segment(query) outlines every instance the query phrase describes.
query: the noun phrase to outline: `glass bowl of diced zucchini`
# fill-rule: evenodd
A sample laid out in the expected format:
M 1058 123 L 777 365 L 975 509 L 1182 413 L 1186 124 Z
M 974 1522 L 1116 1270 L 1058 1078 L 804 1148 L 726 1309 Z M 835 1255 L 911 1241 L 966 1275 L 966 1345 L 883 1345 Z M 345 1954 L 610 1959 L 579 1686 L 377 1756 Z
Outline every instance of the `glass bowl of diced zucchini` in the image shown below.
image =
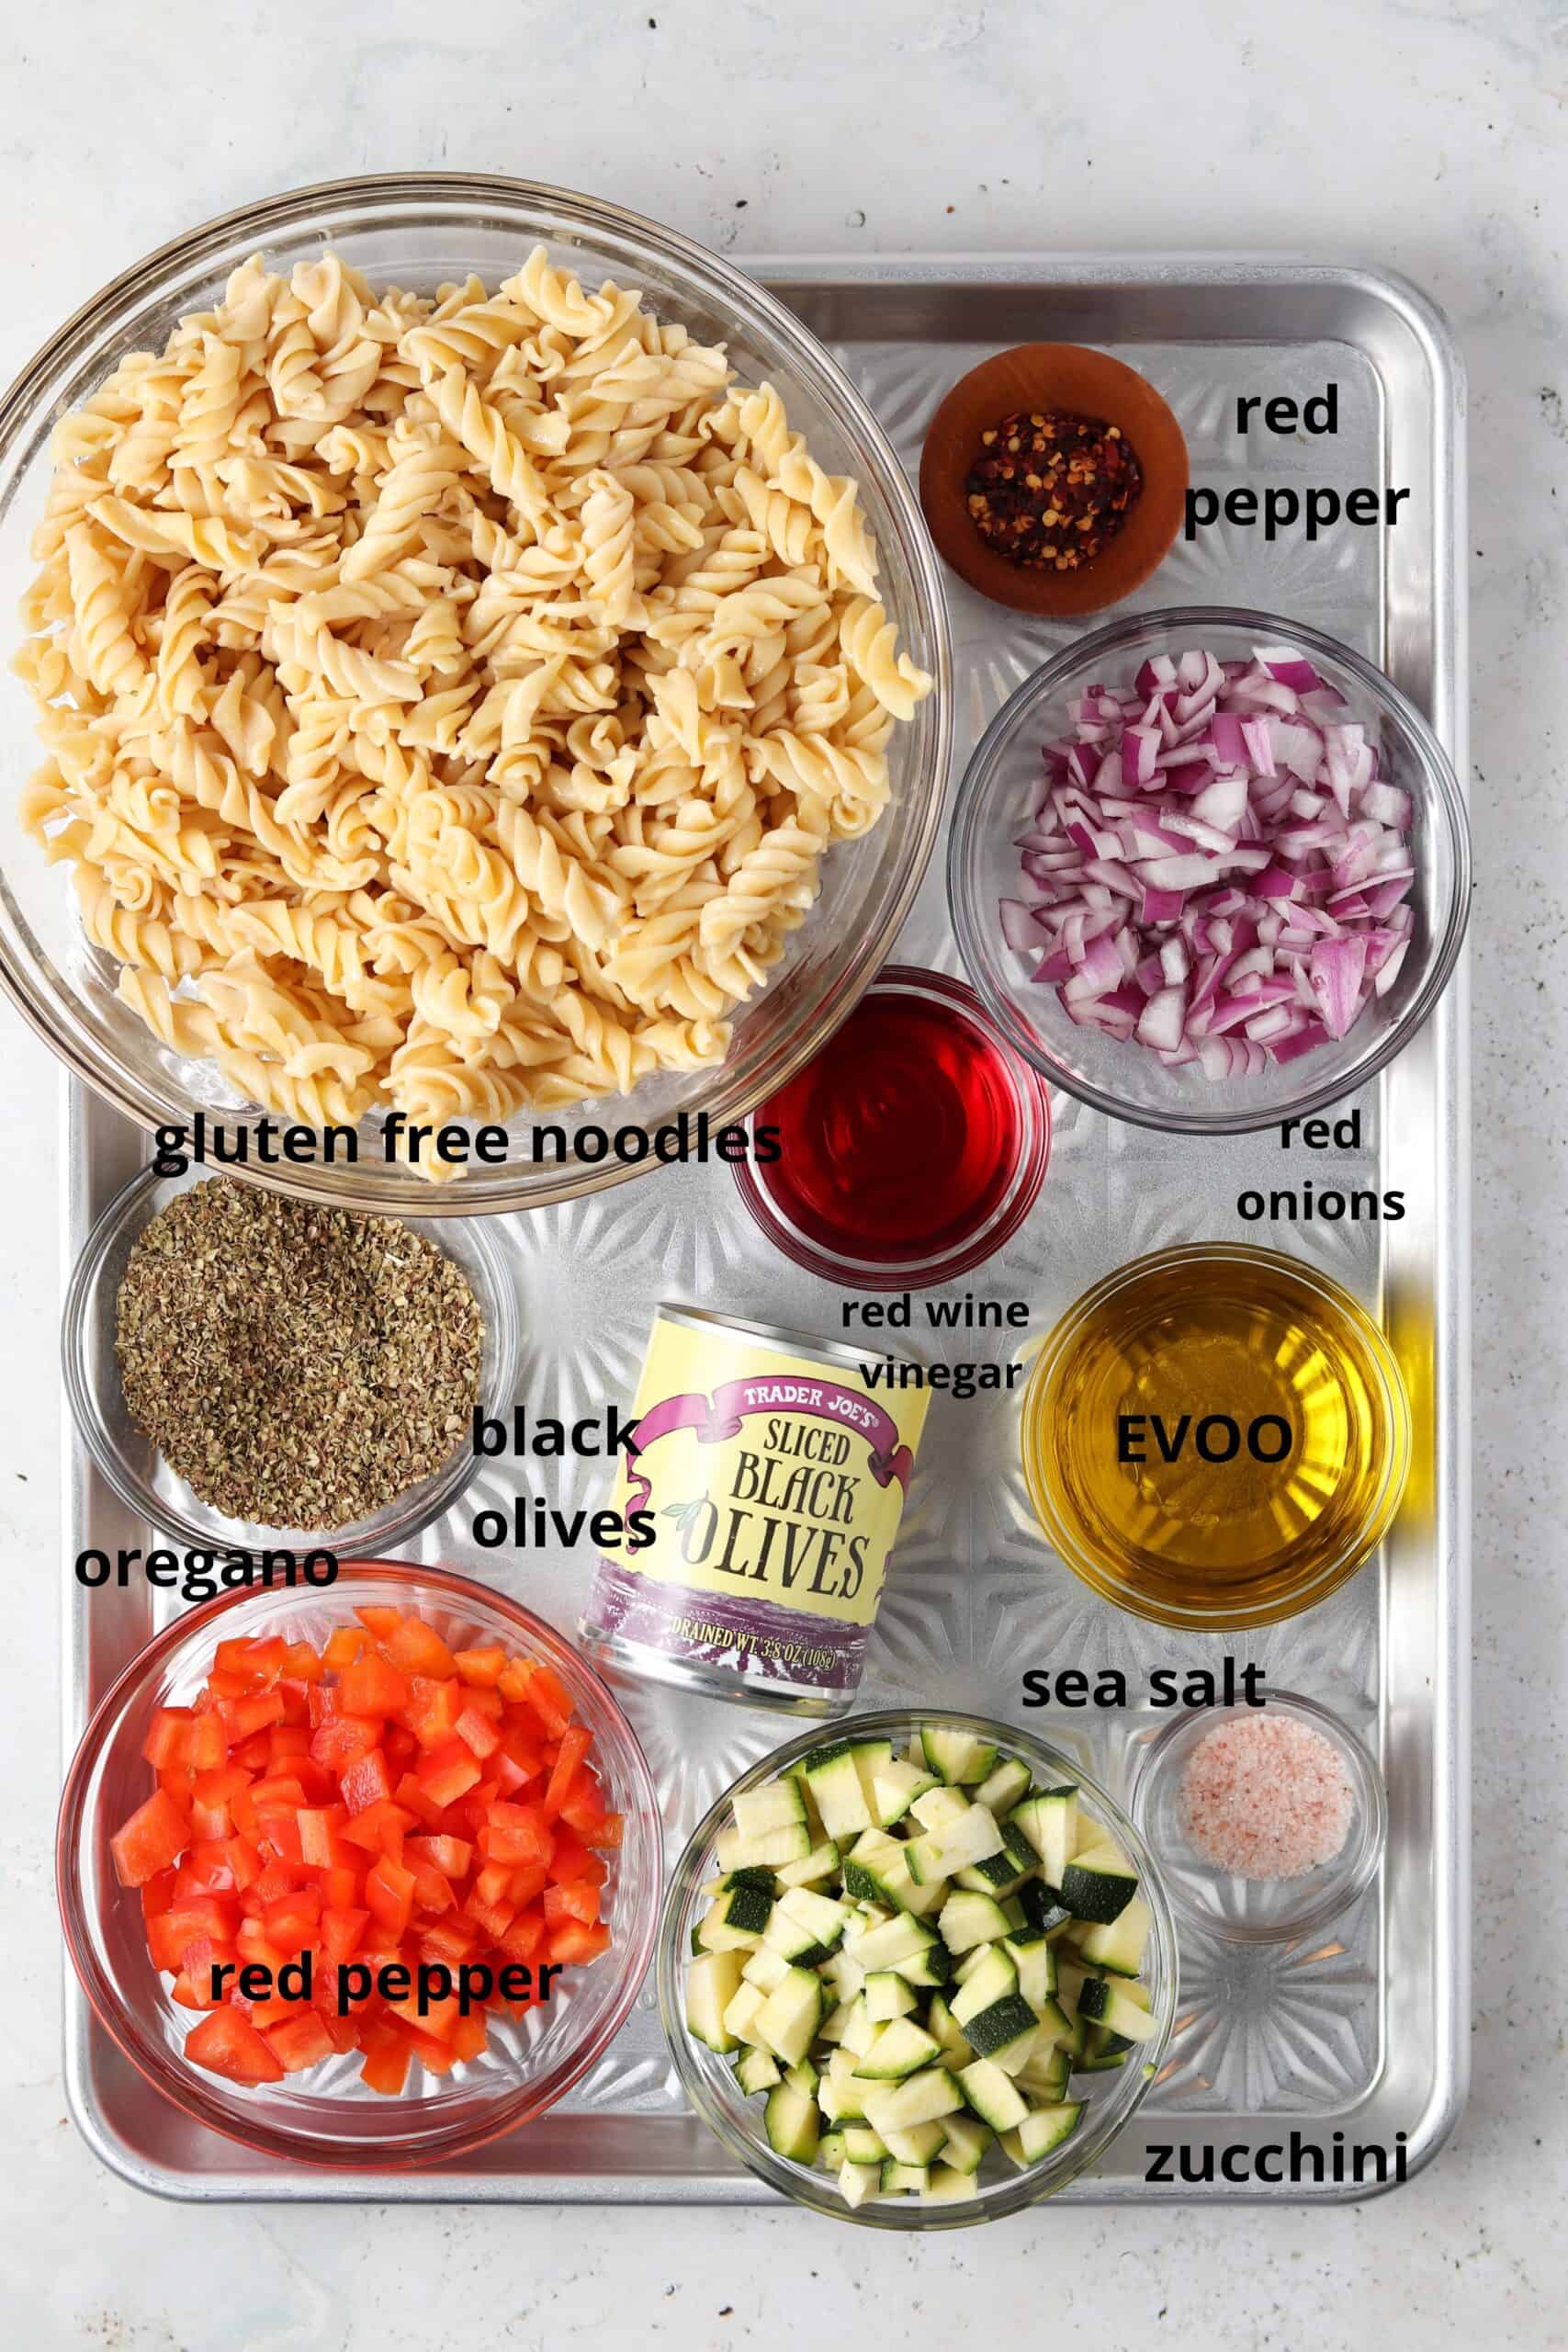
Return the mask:
M 953 2227 L 1004 2216 L 1053 2193 L 1097 2162 L 1135 2111 L 1163 2062 L 1176 2009 L 1176 1928 L 1157 1866 L 1134 1825 L 1074 1760 L 1012 1725 L 931 1709 L 873 1713 L 800 1736 L 739 1778 L 697 1827 L 673 1875 L 657 1951 L 658 1995 L 665 2030 L 689 2101 L 734 2154 L 773 2187 L 823 2213 L 886 2229 Z

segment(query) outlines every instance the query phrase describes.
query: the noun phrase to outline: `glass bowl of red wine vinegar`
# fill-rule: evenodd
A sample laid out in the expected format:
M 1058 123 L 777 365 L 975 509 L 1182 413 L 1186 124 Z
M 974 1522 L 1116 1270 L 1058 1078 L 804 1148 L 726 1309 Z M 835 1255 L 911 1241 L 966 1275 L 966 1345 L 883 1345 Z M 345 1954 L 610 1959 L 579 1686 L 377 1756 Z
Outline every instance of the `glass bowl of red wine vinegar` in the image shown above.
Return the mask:
M 870 1290 L 924 1288 L 953 1279 L 982 1264 L 1015 1232 L 1032 1205 L 1048 1164 L 1051 1136 L 1049 1096 L 1042 1078 L 1011 1048 L 973 989 L 942 973 L 893 965 L 885 968 L 821 1050 L 753 1115 L 753 1131 L 776 1130 L 777 1156 L 736 1163 L 736 1181 L 757 1224 L 792 1261 L 833 1282 Z

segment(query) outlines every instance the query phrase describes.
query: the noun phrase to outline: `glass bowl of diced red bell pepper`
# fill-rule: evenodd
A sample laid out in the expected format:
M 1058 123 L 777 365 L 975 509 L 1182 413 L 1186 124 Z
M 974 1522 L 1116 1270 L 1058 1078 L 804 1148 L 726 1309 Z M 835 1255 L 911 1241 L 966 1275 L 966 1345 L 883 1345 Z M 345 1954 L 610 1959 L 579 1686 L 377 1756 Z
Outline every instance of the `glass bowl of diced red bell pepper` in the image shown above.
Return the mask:
M 68 1950 L 98 2020 L 146 2077 L 191 2116 L 265 2154 L 321 2165 L 370 2169 L 450 2160 L 543 2114 L 596 2062 L 627 2016 L 646 1972 L 660 1913 L 661 1866 L 658 1799 L 637 1736 L 608 1687 L 568 1643 L 522 1605 L 440 1568 L 377 1562 L 344 1564 L 331 1587 L 238 1590 L 175 1621 L 133 1661 L 96 1710 L 69 1772 L 60 1814 L 56 1873 Z

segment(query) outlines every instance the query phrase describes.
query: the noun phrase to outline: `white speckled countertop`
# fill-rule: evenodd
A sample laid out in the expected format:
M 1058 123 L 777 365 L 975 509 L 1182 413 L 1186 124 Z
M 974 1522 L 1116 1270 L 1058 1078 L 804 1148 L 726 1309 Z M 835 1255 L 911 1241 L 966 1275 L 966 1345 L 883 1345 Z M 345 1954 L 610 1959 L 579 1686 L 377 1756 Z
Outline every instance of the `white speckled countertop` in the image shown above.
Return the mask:
M 1568 1779 L 1561 1533 L 1565 1513 L 1568 1114 L 1561 1077 L 1568 990 L 1568 17 L 1557 0 L 1324 0 L 1269 12 L 1170 0 L 931 6 L 923 1 L 473 0 L 451 14 L 400 0 L 282 0 L 262 12 L 176 0 L 57 0 L 12 11 L 0 164 L 0 379 L 107 277 L 197 220 L 277 188 L 376 167 L 466 165 L 592 188 L 728 250 L 840 252 L 1207 247 L 1301 252 L 1403 270 L 1448 309 L 1471 368 L 1475 921 L 1476 1873 L 1474 2088 L 1466 2119 L 1437 2165 L 1402 2194 L 1351 2210 L 1110 2216 L 1066 2209 L 982 2234 L 912 2242 L 836 2229 L 791 2211 L 191 2210 L 145 2200 L 100 2170 L 65 2120 L 58 2053 L 59 1944 L 51 1886 L 61 1559 L 55 1396 L 58 1077 L 41 1046 L 1 1012 L 0 1532 L 10 1564 L 0 1975 L 8 2029 L 0 2148 L 0 2299 L 17 2345 L 364 2352 L 441 2344 L 730 2346 L 829 2338 L 840 2324 L 865 2350 L 983 2331 L 998 2344 L 1072 2323 L 1109 2344 L 1414 2351 L 1568 2344 L 1562 1971 L 1568 1917 L 1559 1792 Z

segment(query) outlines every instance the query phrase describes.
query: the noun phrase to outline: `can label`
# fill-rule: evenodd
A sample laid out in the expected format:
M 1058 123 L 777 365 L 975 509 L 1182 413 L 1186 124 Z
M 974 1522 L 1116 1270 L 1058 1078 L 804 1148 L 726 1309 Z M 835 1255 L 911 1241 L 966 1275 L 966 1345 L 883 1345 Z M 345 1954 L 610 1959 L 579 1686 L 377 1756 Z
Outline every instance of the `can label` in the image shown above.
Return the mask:
M 654 1539 L 617 1558 L 599 1558 L 587 1628 L 752 1679 L 783 1681 L 827 1693 L 852 1691 L 858 1682 L 927 1408 L 923 1386 L 893 1392 L 886 1404 L 866 1393 L 852 1365 L 814 1359 L 790 1334 L 763 1338 L 716 1319 L 692 1323 L 657 1317 L 636 1402 L 637 1451 L 620 1468 L 613 1507 L 652 1514 Z

